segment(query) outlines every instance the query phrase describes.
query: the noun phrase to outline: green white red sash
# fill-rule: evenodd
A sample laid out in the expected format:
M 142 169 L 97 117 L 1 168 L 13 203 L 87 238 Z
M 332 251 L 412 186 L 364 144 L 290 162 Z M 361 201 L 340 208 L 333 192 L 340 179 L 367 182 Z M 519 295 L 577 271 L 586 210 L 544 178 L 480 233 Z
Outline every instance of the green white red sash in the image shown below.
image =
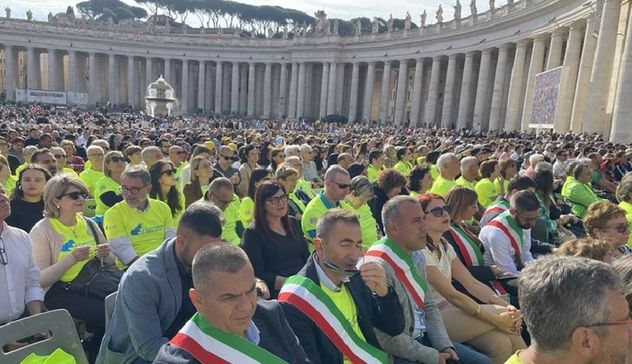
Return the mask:
M 258 363 L 275 364 L 288 363 L 273 354 L 240 336 L 222 331 L 212 326 L 197 312 L 172 339 L 171 344 L 188 352 L 203 364 L 244 363 L 253 364 Z
M 502 200 L 498 200 L 492 203 L 485 211 L 483 215 L 484 216 L 494 214 L 498 215 L 506 211 L 510 208 L 509 202 L 503 199 Z
M 468 268 L 474 266 L 483 266 L 483 255 L 480 248 L 476 242 L 472 238 L 468 236 L 466 232 L 459 227 L 455 225 L 451 225 L 449 231 L 459 249 L 464 260 L 465 264 Z
M 358 336 L 342 313 L 328 295 L 312 280 L 303 276 L 292 276 L 286 280 L 277 298 L 279 302 L 286 302 L 294 306 L 312 320 L 325 334 L 344 356 L 354 363 L 364 363 L 369 364 L 388 363 L 388 355 L 382 351 L 374 347 Z
M 378 241 L 367 251 L 365 255 L 375 257 L 381 259 L 391 267 L 396 275 L 412 297 L 419 309 L 424 309 L 425 305 L 424 301 L 427 288 L 427 284 L 417 271 L 409 254 L 407 254 L 391 240 L 385 237 Z
M 516 257 L 520 257 L 524 243 L 523 242 L 523 229 L 519 227 L 509 211 L 505 211 L 492 220 L 488 225 L 493 226 L 501 230 L 509 239 L 516 256 Z

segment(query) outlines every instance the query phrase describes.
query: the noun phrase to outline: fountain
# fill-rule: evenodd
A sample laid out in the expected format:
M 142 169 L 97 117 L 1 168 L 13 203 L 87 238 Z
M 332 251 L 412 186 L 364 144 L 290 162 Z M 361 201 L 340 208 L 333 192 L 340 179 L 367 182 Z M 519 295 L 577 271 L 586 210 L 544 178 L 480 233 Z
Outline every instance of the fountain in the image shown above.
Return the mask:
M 172 116 L 173 112 L 176 107 L 178 102 L 175 96 L 175 92 L 172 86 L 161 76 L 154 82 L 148 85 L 146 92 L 146 110 L 147 114 L 153 117 L 156 116 Z

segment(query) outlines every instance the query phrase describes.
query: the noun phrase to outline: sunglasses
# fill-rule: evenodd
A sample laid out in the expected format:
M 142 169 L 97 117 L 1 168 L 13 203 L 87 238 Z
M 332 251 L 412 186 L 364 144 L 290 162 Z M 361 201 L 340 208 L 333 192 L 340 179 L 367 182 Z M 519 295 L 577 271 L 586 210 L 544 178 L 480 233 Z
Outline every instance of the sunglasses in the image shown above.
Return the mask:
M 79 191 L 72 191 L 74 192 L 65 193 L 59 196 L 59 198 L 63 198 L 64 196 L 68 196 L 69 198 L 73 200 L 77 200 L 80 198 L 86 199 L 90 196 L 85 192 Z
M 277 205 L 284 202 L 287 202 L 288 198 L 289 197 L 285 194 L 280 196 L 275 196 L 267 198 L 266 201 L 272 204 Z
M 441 217 L 445 214 L 449 214 L 451 211 L 451 207 L 448 205 L 446 205 L 442 207 L 437 207 L 425 212 L 431 214 L 436 217 Z
M 135 186 L 129 187 L 125 186 L 121 186 L 121 188 L 122 192 L 127 193 L 131 193 L 135 194 L 142 190 L 142 189 L 146 187 L 146 185 L 144 185 L 139 187 Z
M 113 156 L 115 157 L 111 157 L 111 161 L 116 163 L 117 162 L 125 162 L 125 158 L 123 157 Z
M 331 182 L 335 184 L 341 189 L 346 189 L 350 188 L 351 185 L 349 184 L 338 183 L 334 181 Z
M 160 174 L 161 176 L 164 175 L 173 176 L 175 173 L 176 172 L 172 169 L 164 171 L 163 170 Z
M 232 157 L 228 157 L 223 155 L 220 155 L 221 159 L 222 157 L 223 159 L 229 161 L 227 160 L 232 160 Z

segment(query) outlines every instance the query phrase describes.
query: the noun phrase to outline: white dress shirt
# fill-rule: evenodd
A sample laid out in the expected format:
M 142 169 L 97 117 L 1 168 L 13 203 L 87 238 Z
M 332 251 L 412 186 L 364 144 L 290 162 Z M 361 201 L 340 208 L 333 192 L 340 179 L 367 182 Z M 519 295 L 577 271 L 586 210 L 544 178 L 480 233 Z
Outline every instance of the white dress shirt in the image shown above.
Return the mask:
M 511 244 L 509 237 L 501 230 L 493 226 L 487 225 L 480 230 L 479 238 L 482 242 L 485 249 L 484 256 L 484 262 L 485 266 L 496 265 L 504 271 L 518 275 L 519 273 L 515 261 L 515 252 Z M 523 239 L 524 245 L 522 246 L 521 257 L 522 263 L 525 265 L 534 260 L 530 252 L 531 242 L 531 229 L 522 229 L 523 233 Z
M 33 301 L 44 301 L 44 292 L 40 285 L 40 271 L 34 262 L 32 243 L 31 239 L 27 233 L 20 229 L 9 226 L 4 222 L 2 222 L 3 228 L 0 234 L 0 247 L 6 250 L 7 265 L 0 264 L 0 323 L 5 323 L 16 319 L 20 317 L 24 311 L 26 303 Z

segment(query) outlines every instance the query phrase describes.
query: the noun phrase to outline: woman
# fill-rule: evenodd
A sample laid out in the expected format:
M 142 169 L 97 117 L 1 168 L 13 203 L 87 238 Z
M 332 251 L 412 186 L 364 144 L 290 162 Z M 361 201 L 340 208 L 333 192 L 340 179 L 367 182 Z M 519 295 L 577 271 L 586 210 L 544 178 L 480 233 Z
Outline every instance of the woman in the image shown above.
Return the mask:
M 275 149 L 271 149 L 271 154 L 270 163 L 267 168 L 267 169 L 270 173 L 271 174 L 275 174 L 277 169 L 280 164 L 284 163 L 285 159 L 284 149 L 282 148 L 273 148 Z
M 390 198 L 401 194 L 406 195 L 408 192 L 405 187 L 407 182 L 405 177 L 399 172 L 392 168 L 387 168 L 379 174 L 378 179 L 374 187 L 375 198 L 370 201 L 370 206 L 373 216 L 377 222 L 381 232 L 383 232 L 383 225 L 381 216 L 381 212 L 384 205 Z
M 500 176 L 497 160 L 488 160 L 483 162 L 482 162 L 479 170 L 482 178 L 475 186 L 475 190 L 478 196 L 479 202 L 482 206 L 486 208 L 501 194 L 495 183 L 496 179 Z
M 555 250 L 555 254 L 559 256 L 567 256 L 582 257 L 601 261 L 609 264 L 613 263 L 614 259 L 613 255 L 614 249 L 612 245 L 605 241 L 591 238 L 584 238 L 580 239 L 574 239 L 564 242 L 559 248 Z
M 285 190 L 281 184 L 275 181 L 265 181 L 258 188 L 255 195 L 255 209 L 254 223 L 246 229 L 242 237 L 242 247 L 247 254 L 254 269 L 255 276 L 265 281 L 270 290 L 272 298 L 276 298 L 287 277 L 294 275 L 303 267 L 310 255 L 298 221 L 288 215 L 288 197 Z
M 104 176 L 99 179 L 95 185 L 96 215 L 102 215 L 113 205 L 123 200 L 121 192 L 120 178 L 126 167 L 125 159 L 123 155 L 120 151 L 112 150 L 107 153 L 104 158 L 103 170 Z
M 552 171 L 546 169 L 536 172 L 533 179 L 536 185 L 536 189 L 535 193 L 540 203 L 540 219 L 542 219 L 546 228 L 546 234 L 539 236 L 537 229 L 532 229 L 532 237 L 542 241 L 551 243 L 555 245 L 559 245 L 564 241 L 576 237 L 563 226 L 568 222 L 577 219 L 572 215 L 562 215 L 561 210 L 555 203 L 553 192 L 554 186 L 554 179 Z
M 11 174 L 10 165 L 8 161 L 4 155 L 0 155 L 0 183 L 4 188 L 6 195 L 11 195 L 16 186 L 17 181 Z
M 487 285 L 500 294 L 508 293 L 511 304 L 518 305 L 517 279 L 511 279 L 510 275 L 496 266 L 486 266 L 483 261 L 484 249 L 482 242 L 478 238 L 479 228 L 468 223 L 478 212 L 477 194 L 469 188 L 458 186 L 452 189 L 446 196 L 446 202 L 450 209 L 450 229 L 443 234 L 443 238 L 452 246 L 459 259 L 472 275 L 478 280 Z M 461 291 L 468 294 L 466 290 L 457 282 L 456 287 Z
M 617 188 L 616 192 L 616 196 L 619 202 L 618 206 L 626 212 L 626 218 L 628 223 L 632 223 L 632 174 L 627 174 L 622 178 L 621 182 Z M 632 233 L 628 241 L 628 245 L 632 247 Z
M 499 194 L 504 195 L 508 189 L 509 183 L 517 174 L 517 167 L 515 161 L 507 158 L 508 159 L 501 159 L 498 164 L 499 168 L 499 176 L 494 183 L 499 191 Z
M 350 192 L 340 203 L 341 207 L 356 214 L 360 222 L 360 226 L 362 235 L 362 244 L 364 248 L 369 248 L 381 237 L 378 228 L 377 223 L 371 212 L 368 202 L 374 198 L 373 187 L 366 176 L 357 176 L 351 179 Z
M 432 176 L 428 167 L 418 167 L 413 169 L 411 173 L 410 173 L 408 185 L 410 192 L 410 196 L 416 198 L 420 195 L 430 190 L 432 186 L 433 181 Z
M 288 195 L 289 215 L 293 217 L 300 222 L 306 206 L 301 199 L 296 196 L 295 191 L 299 175 L 298 171 L 282 163 L 277 169 L 275 178 L 284 188 Z
M 51 177 L 50 172 L 39 165 L 30 164 L 20 172 L 16 186 L 11 196 L 11 215 L 5 220 L 8 225 L 21 229 L 27 232 L 43 217 L 44 205 L 42 197 L 44 192 L 44 188 L 47 182 Z
M 176 227 L 185 209 L 185 199 L 184 194 L 177 189 L 176 184 L 176 170 L 171 162 L 159 161 L 150 168 L 151 186 L 149 194 L 150 197 L 165 202 L 170 208 L 174 223 Z
M 185 205 L 186 208 L 193 203 L 203 198 L 208 190 L 208 186 L 217 175 L 213 169 L 211 160 L 202 155 L 198 155 L 192 159 L 190 166 L 192 173 L 190 177 L 190 181 L 184 186 L 183 190 Z
M 46 290 L 45 303 L 48 309 L 67 309 L 73 317 L 85 321 L 89 332 L 96 336 L 89 342 L 87 350 L 91 357 L 96 357 L 104 330 L 104 300 L 66 289 L 65 284 L 76 278 L 84 266 L 92 259 L 98 259 L 114 264 L 114 257 L 103 234 L 95 223 L 82 217 L 83 204 L 88 195 L 88 189 L 78 178 L 65 175 L 57 175 L 48 182 L 44 191 L 44 218 L 35 225 L 29 234 L 33 242 L 34 259 L 40 270 L 41 287 Z
M 435 296 L 448 334 L 453 341 L 471 345 L 486 354 L 497 364 L 502 364 L 515 352 L 526 347 L 520 335 L 521 315 L 517 309 L 500 298 L 488 287 L 474 278 L 457 257 L 453 248 L 441 236 L 450 229 L 449 207 L 439 195 L 427 193 L 420 196 L 419 200 L 425 213 L 424 219 L 428 227 L 427 246 L 422 251 L 426 260 L 428 281 Z M 455 289 L 452 283 L 452 278 L 463 285 L 467 291 L 484 304 L 480 305 L 471 298 Z
M 248 184 L 247 195 L 241 201 L 239 215 L 244 227 L 247 227 L 251 222 L 253 218 L 254 214 L 254 199 L 257 187 L 264 181 L 273 180 L 272 176 L 267 169 L 257 168 L 250 173 L 250 179 Z
M 609 242 L 615 250 L 614 255 L 615 259 L 630 253 L 631 249 L 627 245 L 630 233 L 625 211 L 616 205 L 608 201 L 601 201 L 593 203 L 589 208 L 584 219 L 584 227 L 589 237 Z
M 74 142 L 70 140 L 64 140 L 60 143 L 60 147 L 63 148 L 66 153 L 67 165 L 71 168 L 76 172 L 79 173 L 83 171 L 85 162 L 81 157 L 77 156 L 77 151 Z
M 192 180 L 192 173 L 193 169 L 192 164 L 195 157 L 200 156 L 204 158 L 209 160 L 212 166 L 214 158 L 215 158 L 214 153 L 215 148 L 211 150 L 209 147 L 202 145 L 197 145 L 193 150 L 190 159 L 190 163 L 184 166 L 182 172 L 182 184 L 185 185 Z
M 570 181 L 566 187 L 567 189 L 567 199 L 571 204 L 571 209 L 574 215 L 581 219 L 582 219 L 586 216 L 587 210 L 592 204 L 601 200 L 590 184 L 592 180 L 592 172 L 593 168 L 590 160 L 583 161 L 583 160 L 574 166 L 573 175 L 574 179 Z
M 127 167 L 128 168 L 144 166 L 144 163 L 142 159 L 142 149 L 138 146 L 132 145 L 124 148 L 123 154 L 128 164 Z

